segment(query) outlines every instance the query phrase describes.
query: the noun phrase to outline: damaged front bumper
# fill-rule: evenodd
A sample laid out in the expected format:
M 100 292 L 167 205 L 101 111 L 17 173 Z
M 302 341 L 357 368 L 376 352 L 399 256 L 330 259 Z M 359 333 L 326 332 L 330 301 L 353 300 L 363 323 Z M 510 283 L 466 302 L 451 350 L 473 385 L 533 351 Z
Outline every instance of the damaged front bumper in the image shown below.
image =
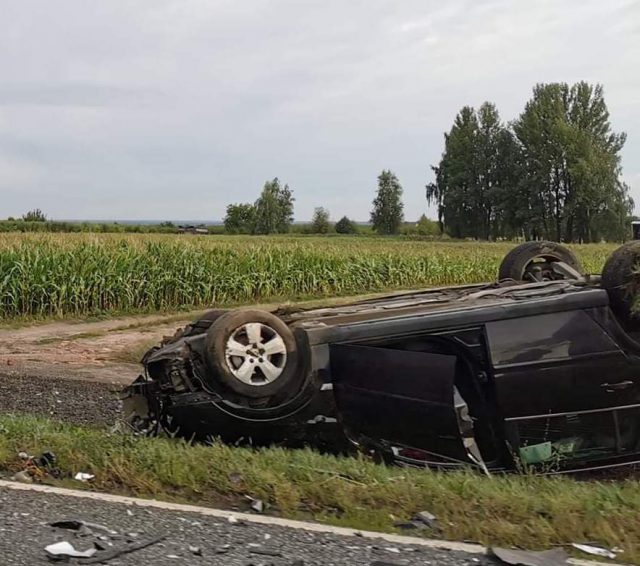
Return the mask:
M 122 392 L 123 418 L 129 429 L 139 434 L 152 435 L 163 434 L 203 440 L 217 439 L 231 444 L 303 446 L 309 444 L 332 451 L 346 451 L 350 444 L 338 424 L 331 389 L 308 385 L 294 398 L 281 406 L 266 408 L 248 408 L 229 401 L 218 395 L 204 391 L 185 392 L 163 391 L 157 382 L 141 376 Z

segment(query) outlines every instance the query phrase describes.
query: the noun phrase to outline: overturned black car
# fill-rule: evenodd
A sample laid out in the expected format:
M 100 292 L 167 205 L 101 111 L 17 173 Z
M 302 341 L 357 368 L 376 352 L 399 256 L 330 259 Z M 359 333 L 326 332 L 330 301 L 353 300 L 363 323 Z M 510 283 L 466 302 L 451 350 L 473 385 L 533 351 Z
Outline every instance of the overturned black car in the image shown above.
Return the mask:
M 640 242 L 627 243 L 610 256 L 601 276 L 585 275 L 574 253 L 553 242 L 531 242 L 516 247 L 502 260 L 497 283 L 405 292 L 328 308 L 268 312 L 249 309 L 213 310 L 146 354 L 143 360 L 145 371 L 124 393 L 127 421 L 139 431 L 151 434 L 160 430 L 189 437 L 214 437 L 232 443 L 307 445 L 344 450 L 358 448 L 387 462 L 447 468 L 473 465 L 485 471 L 533 467 L 551 471 L 594 469 L 640 462 L 640 334 L 640 323 L 633 315 L 633 282 L 640 259 Z

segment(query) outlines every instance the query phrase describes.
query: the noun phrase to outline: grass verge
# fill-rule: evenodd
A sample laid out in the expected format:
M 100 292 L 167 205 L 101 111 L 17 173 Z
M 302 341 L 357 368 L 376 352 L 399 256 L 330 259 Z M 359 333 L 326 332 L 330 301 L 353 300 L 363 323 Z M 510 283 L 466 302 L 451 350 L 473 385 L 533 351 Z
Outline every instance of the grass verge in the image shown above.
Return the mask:
M 379 531 L 395 531 L 394 523 L 408 519 L 417 511 L 428 510 L 438 517 L 442 533 L 424 531 L 425 536 L 480 542 L 484 544 L 541 549 L 555 545 L 587 541 L 624 549 L 621 559 L 628 563 L 640 564 L 640 484 L 635 480 L 616 482 L 580 482 L 563 477 L 505 476 L 484 477 L 468 472 L 437 472 L 387 467 L 362 459 L 327 456 L 307 450 L 293 451 L 275 448 L 256 450 L 223 446 L 193 446 L 181 441 L 106 434 L 98 430 L 57 423 L 30 416 L 0 416 L 0 467 L 7 473 L 20 467 L 16 454 L 21 450 L 34 454 L 50 449 L 57 454 L 61 469 L 70 475 L 80 470 L 97 475 L 93 489 L 124 494 L 223 507 L 247 505 L 246 495 L 261 499 L 270 505 L 269 512 L 294 519 L 311 519 L 332 524 Z M 78 488 L 85 484 L 62 478 L 60 484 Z

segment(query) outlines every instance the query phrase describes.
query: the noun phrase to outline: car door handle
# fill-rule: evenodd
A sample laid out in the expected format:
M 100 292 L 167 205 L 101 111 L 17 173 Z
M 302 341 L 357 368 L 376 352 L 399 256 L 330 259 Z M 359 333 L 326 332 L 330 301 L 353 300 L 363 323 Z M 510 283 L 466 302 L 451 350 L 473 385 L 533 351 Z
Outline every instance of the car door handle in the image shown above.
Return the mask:
M 613 392 L 630 388 L 636 384 L 632 381 L 626 380 L 628 381 L 624 381 L 615 383 L 607 383 L 601 384 L 602 389 L 603 387 L 608 392 Z

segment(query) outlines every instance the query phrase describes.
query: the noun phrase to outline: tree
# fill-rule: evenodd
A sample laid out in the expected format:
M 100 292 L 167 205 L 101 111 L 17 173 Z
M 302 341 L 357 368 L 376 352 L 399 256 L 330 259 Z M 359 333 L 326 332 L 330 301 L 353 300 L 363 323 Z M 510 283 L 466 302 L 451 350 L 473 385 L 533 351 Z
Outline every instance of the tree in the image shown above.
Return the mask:
M 227 206 L 224 222 L 225 231 L 230 234 L 250 234 L 254 231 L 256 219 L 256 210 L 253 204 L 247 203 L 231 204 Z
M 358 231 L 355 222 L 350 219 L 346 216 L 343 216 L 335 225 L 335 229 L 337 233 L 342 234 L 356 234 Z
M 376 196 L 373 202 L 373 209 L 371 213 L 371 221 L 376 232 L 384 235 L 397 234 L 403 221 L 403 204 L 401 200 L 402 194 L 402 188 L 396 176 L 389 170 L 383 170 L 378 179 L 378 187 Z
M 36 209 L 29 211 L 24 215 L 22 216 L 22 220 L 28 222 L 46 222 L 47 218 L 45 214 L 39 209 Z
M 293 220 L 293 206 L 294 198 L 292 192 L 287 185 L 281 186 L 278 178 L 274 178 L 273 181 L 266 182 L 262 192 L 255 204 L 255 223 L 253 232 L 259 234 L 285 233 L 289 231 L 289 228 Z
M 605 234 L 624 234 L 627 228 L 624 224 L 632 209 L 633 203 L 628 194 L 628 188 L 621 180 L 620 152 L 626 140 L 625 134 L 612 132 L 602 87 L 582 82 L 570 86 L 565 83 L 537 84 L 533 91 L 533 95 L 513 128 L 522 149 L 523 172 L 521 182 L 525 205 L 528 211 L 527 230 L 530 237 L 541 237 L 564 241 L 593 241 Z
M 311 224 L 311 232 L 313 233 L 324 234 L 328 233 L 331 227 L 329 211 L 322 207 L 315 208 L 314 213 Z
M 437 204 L 440 230 L 446 229 L 454 238 L 471 237 L 483 239 L 495 238 L 505 231 L 510 216 L 503 206 L 513 188 L 513 169 L 505 167 L 503 155 L 512 155 L 515 150 L 515 142 L 512 135 L 502 123 L 495 105 L 485 101 L 477 112 L 472 107 L 466 106 L 459 112 L 449 133 L 445 135 L 445 150 L 438 166 L 432 168 L 435 174 L 435 181 L 426 186 L 427 202 Z

